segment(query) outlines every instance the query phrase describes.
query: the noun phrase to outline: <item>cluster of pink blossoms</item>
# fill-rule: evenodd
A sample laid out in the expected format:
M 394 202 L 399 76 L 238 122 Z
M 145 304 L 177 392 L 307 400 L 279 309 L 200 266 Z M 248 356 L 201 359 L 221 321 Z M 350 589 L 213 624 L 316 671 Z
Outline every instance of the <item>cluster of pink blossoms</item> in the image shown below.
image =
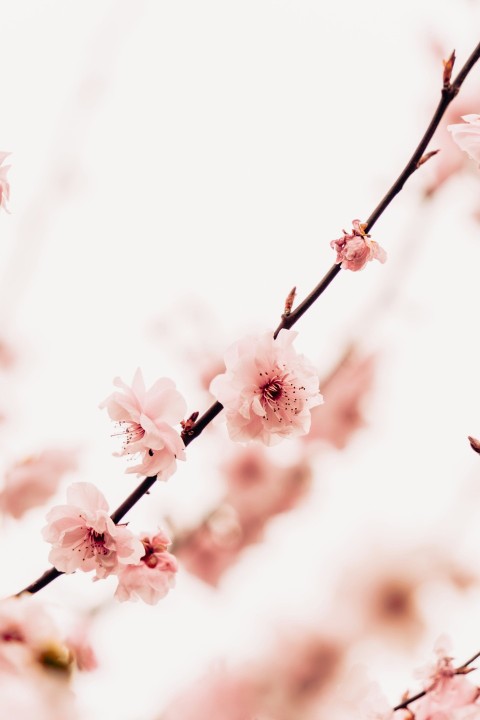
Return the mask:
M 347 269 L 353 271 L 358 271 L 364 268 L 367 262 L 376 259 L 381 263 L 385 263 L 387 258 L 386 251 L 373 241 L 365 231 L 366 226 L 357 219 L 352 221 L 353 228 L 350 234 L 343 230 L 344 234 L 341 238 L 331 241 L 330 246 L 337 252 L 336 263 L 341 263 L 342 269 Z
M 319 378 L 316 369 L 305 356 L 297 354 L 292 345 L 297 333 L 291 330 L 282 329 L 275 341 L 271 332 L 256 336 L 251 336 L 235 343 L 227 350 L 225 357 L 226 372 L 215 377 L 210 384 L 210 391 L 224 407 L 228 432 L 232 440 L 239 441 L 258 440 L 267 445 L 272 445 L 287 437 L 303 435 L 309 432 L 311 420 L 311 409 L 324 401 L 319 389 Z
M 123 438 L 122 450 L 116 455 L 126 455 L 138 458 L 140 462 L 126 471 L 152 477 L 156 475 L 158 479 L 166 480 L 176 471 L 176 459 L 185 460 L 185 447 L 180 435 L 172 426 L 181 422 L 186 412 L 186 402 L 169 378 L 158 379 L 149 390 L 146 389 L 141 370 L 137 369 L 130 388 L 119 378 L 115 378 L 114 384 L 122 390 L 111 394 L 99 407 L 107 409 L 110 418 L 118 423 L 120 430 L 118 434 Z
M 171 540 L 161 532 L 152 537 L 145 535 L 137 537 L 124 525 L 115 525 L 108 513 L 108 505 L 102 493 L 93 484 L 82 482 L 71 485 L 67 490 L 67 504 L 54 507 L 47 515 L 48 524 L 43 530 L 43 538 L 52 545 L 48 559 L 58 571 L 69 573 L 79 570 L 87 572 L 94 571 L 95 581 L 116 574 L 118 581 L 116 596 L 120 601 L 140 598 L 150 604 L 155 603 L 173 587 L 177 564 L 174 556 L 166 551 Z
M 365 720 L 397 720 L 402 717 L 415 718 L 415 720 L 480 720 L 480 689 L 466 677 L 470 670 L 466 668 L 459 670 L 454 667 L 452 658 L 445 654 L 447 650 L 439 645 L 437 649 L 438 660 L 435 665 L 426 672 L 422 671 L 417 674 L 423 677 L 425 685 L 425 695 L 408 704 L 408 708 L 401 717 L 389 707 L 387 702 L 378 690 L 370 690 L 369 695 L 365 700 L 360 715 Z

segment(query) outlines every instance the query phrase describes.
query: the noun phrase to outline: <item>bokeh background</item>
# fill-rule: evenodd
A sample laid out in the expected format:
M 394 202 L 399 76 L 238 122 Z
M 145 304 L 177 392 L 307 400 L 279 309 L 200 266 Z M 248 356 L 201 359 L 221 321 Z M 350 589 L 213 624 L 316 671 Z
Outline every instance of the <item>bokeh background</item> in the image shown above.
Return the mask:
M 110 393 L 114 375 L 129 381 L 139 366 L 150 384 L 159 376 L 172 376 L 192 410 L 205 410 L 211 401 L 204 383 L 227 346 L 247 332 L 274 329 L 293 284 L 302 299 L 330 267 L 335 257 L 328 243 L 356 218 L 365 219 L 396 177 L 420 139 L 440 96 L 443 58 L 455 48 L 460 68 L 479 39 L 479 2 L 406 0 L 402 3 L 302 0 L 107 1 L 2 1 L 0 149 L 10 152 L 11 214 L 0 217 L 0 332 L 14 362 L 0 371 L 1 461 L 3 470 L 20 457 L 55 446 L 78 452 L 79 471 L 67 477 L 50 504 L 61 503 L 71 479 L 97 483 L 115 508 L 136 483 L 117 457 L 110 422 L 97 406 Z M 444 131 L 430 147 L 443 150 L 414 176 L 374 228 L 373 237 L 389 252 L 386 266 L 373 263 L 361 273 L 342 273 L 298 325 L 297 347 L 317 364 L 321 379 L 330 377 L 344 357 L 372 358 L 362 375 L 357 365 L 333 387 L 332 407 L 352 391 L 342 418 L 353 422 L 343 441 L 319 433 L 312 443 L 288 442 L 266 454 L 278 471 L 306 463 L 305 489 L 270 515 L 243 545 L 230 537 L 231 517 L 217 516 L 216 550 L 232 555 L 212 584 L 186 552 L 174 590 L 156 607 L 113 602 L 114 580 L 97 583 L 78 575 L 60 578 L 41 593 L 61 615 L 67 610 L 87 617 L 100 668 L 75 680 L 80 718 L 128 720 L 204 718 L 243 718 L 236 697 L 261 696 L 258 719 L 341 717 L 342 703 L 361 674 L 379 681 L 393 705 L 414 682 L 411 671 L 429 660 L 436 638 L 446 632 L 460 662 L 480 649 L 480 459 L 469 447 L 467 435 L 480 435 L 478 312 L 480 178 L 473 162 L 461 157 Z M 167 484 L 158 484 L 127 517 L 138 531 L 165 524 L 184 538 L 223 502 L 228 467 L 236 454 L 220 420 L 188 449 L 188 459 Z M 19 521 L 3 516 L 1 594 L 15 593 L 47 569 L 48 548 L 40 536 L 46 509 L 41 507 Z M 480 112 L 480 67 L 473 69 L 448 117 Z M 226 692 L 206 711 L 195 693 L 217 683 Z M 252 511 L 268 491 L 261 488 L 245 501 Z M 194 698 L 195 711 L 174 708 L 180 699 Z M 229 676 L 243 681 L 230 692 Z

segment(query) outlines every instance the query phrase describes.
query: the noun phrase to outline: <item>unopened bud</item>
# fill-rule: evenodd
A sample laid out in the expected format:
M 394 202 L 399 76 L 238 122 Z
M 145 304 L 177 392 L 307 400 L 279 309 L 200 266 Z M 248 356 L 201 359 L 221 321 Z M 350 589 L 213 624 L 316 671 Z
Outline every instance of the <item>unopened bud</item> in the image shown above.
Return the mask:
M 453 50 L 450 56 L 447 60 L 443 60 L 443 64 L 444 68 L 443 73 L 443 83 L 444 87 L 449 87 L 452 73 L 455 61 L 455 50 Z
M 425 163 L 432 157 L 436 155 L 436 154 L 441 151 L 439 149 L 432 151 L 431 151 L 423 155 L 420 159 L 417 164 L 417 168 L 418 168 Z
M 473 450 L 478 453 L 480 454 L 480 441 L 472 436 L 468 436 L 468 439 Z
M 293 287 L 289 294 L 288 295 L 285 301 L 284 311 L 284 315 L 288 316 L 291 312 L 295 296 L 296 296 L 296 287 Z
M 199 411 L 194 411 L 191 415 L 186 421 L 182 420 L 180 424 L 181 424 L 182 430 L 181 436 L 184 438 L 192 433 L 195 423 L 199 415 Z

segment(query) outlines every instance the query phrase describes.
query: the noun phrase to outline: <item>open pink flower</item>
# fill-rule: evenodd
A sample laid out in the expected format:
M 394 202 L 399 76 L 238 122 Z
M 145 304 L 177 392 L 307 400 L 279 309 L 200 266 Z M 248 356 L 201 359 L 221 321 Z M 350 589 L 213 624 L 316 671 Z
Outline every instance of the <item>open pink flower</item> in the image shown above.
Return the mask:
M 95 570 L 97 578 L 103 578 L 119 570 L 119 565 L 138 562 L 144 553 L 144 546 L 125 526 L 115 525 L 108 514 L 108 504 L 100 491 L 90 483 L 81 482 L 72 484 L 67 490 L 67 505 L 56 506 L 47 515 L 48 524 L 42 531 L 44 539 L 53 545 L 48 559 L 60 572 L 71 573 L 78 569 L 85 571 Z
M 144 553 L 138 564 L 129 564 L 123 567 L 118 574 L 118 585 L 115 595 L 120 601 L 131 600 L 135 601 L 139 598 L 148 604 L 155 604 L 168 593 L 175 583 L 175 574 L 178 569 L 176 558 L 166 550 L 171 541 L 164 533 L 160 532 L 152 537 L 146 535 L 141 538 L 144 549 Z
M 356 271 L 363 269 L 368 261 L 375 259 L 384 264 L 387 258 L 386 251 L 382 248 L 365 233 L 365 226 L 357 219 L 352 221 L 353 227 L 352 233 L 348 234 L 344 229 L 344 234 L 340 239 L 330 241 L 330 245 L 337 253 L 336 264 L 341 263 L 341 268 Z
M 462 116 L 464 123 L 454 124 L 447 126 L 447 130 L 452 133 L 452 138 L 457 145 L 470 156 L 470 158 L 476 161 L 480 168 L 480 115 L 476 114 L 470 114 Z
M 10 185 L 7 179 L 7 173 L 11 166 L 10 165 L 2 166 L 5 159 L 11 153 L 7 152 L 0 152 L 0 205 L 5 211 L 9 212 L 7 202 L 10 196 Z
M 4 487 L 0 493 L 0 509 L 17 519 L 21 518 L 31 508 L 42 505 L 55 493 L 62 478 L 65 473 L 75 470 L 77 465 L 75 456 L 71 450 L 51 449 L 26 458 L 10 467 L 6 472 Z
M 268 445 L 278 443 L 282 438 L 306 434 L 309 430 L 311 419 L 310 414 L 311 408 L 322 403 L 323 399 L 319 391 L 319 379 L 315 368 L 305 356 L 297 354 L 292 345 L 297 333 L 291 330 L 282 329 L 275 341 L 271 332 L 256 336 L 250 336 L 232 345 L 227 351 L 225 357 L 226 372 L 213 379 L 209 390 L 225 408 L 227 427 L 231 439 L 238 441 L 258 440 Z
M 157 475 L 158 479 L 167 480 L 176 470 L 176 459 L 185 460 L 184 444 L 179 433 L 171 426 L 180 422 L 186 414 L 186 402 L 170 379 L 164 378 L 158 379 L 150 389 L 146 390 L 141 370 L 137 369 L 130 388 L 119 378 L 114 379 L 114 384 L 122 390 L 112 393 L 99 407 L 106 408 L 111 419 L 119 423 L 121 429 L 119 434 L 123 437 L 123 448 L 117 455 L 137 455 L 140 459 L 140 463 L 126 471 L 151 476 Z

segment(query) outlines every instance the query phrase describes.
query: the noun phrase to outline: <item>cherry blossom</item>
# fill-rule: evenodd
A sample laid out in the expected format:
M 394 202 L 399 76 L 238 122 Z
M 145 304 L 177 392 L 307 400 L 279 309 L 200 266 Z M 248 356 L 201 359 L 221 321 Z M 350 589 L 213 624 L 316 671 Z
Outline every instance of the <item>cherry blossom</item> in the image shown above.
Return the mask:
M 120 378 L 115 378 L 114 384 L 122 390 L 111 394 L 99 407 L 107 409 L 110 418 L 118 423 L 120 428 L 119 435 L 124 439 L 121 451 L 114 454 L 135 456 L 141 460 L 138 464 L 129 468 L 126 472 L 152 476 L 157 475 L 158 479 L 167 480 L 176 470 L 176 459 L 185 460 L 184 444 L 179 433 L 171 426 L 180 422 L 186 413 L 186 401 L 176 389 L 173 381 L 167 378 L 159 378 L 148 391 L 145 387 L 142 373 L 139 368 L 135 374 L 131 387 L 127 386 Z
M 0 205 L 5 211 L 9 212 L 8 208 L 7 203 L 10 197 L 10 185 L 7 179 L 7 173 L 11 166 L 9 165 L 3 166 L 3 162 L 10 153 L 8 152 L 0 152 Z
M 56 491 L 61 480 L 65 473 L 75 470 L 77 466 L 76 458 L 71 450 L 49 449 L 35 455 L 27 457 L 11 466 L 6 472 L 4 488 L 0 493 L 0 508 L 6 513 L 17 519 L 21 517 L 29 510 L 45 503 Z
M 62 636 L 60 629 L 44 606 L 35 597 L 25 594 L 19 597 L 8 598 L 0 601 L 0 705 L 3 717 L 21 720 L 77 720 L 78 716 L 75 707 L 73 694 L 70 688 L 70 681 L 74 660 L 74 655 Z
M 304 439 L 307 444 L 317 441 L 325 441 L 340 450 L 345 448 L 355 432 L 366 425 L 363 410 L 367 397 L 371 393 L 377 364 L 377 358 L 374 354 L 364 356 L 358 348 L 352 348 L 340 361 L 330 374 L 322 383 L 322 391 L 326 401 L 324 408 L 315 408 L 312 412 L 312 424 L 310 432 Z
M 177 559 L 166 549 L 172 543 L 165 533 L 160 532 L 153 536 L 143 535 L 141 539 L 145 551 L 138 564 L 129 564 L 120 569 L 118 576 L 118 586 L 114 596 L 120 601 L 141 599 L 148 604 L 155 604 L 168 593 L 175 583 L 175 575 L 178 569 Z
M 213 378 L 209 390 L 225 408 L 227 427 L 231 439 L 238 441 L 258 440 L 268 445 L 276 444 L 283 438 L 308 434 L 311 421 L 311 409 L 324 401 L 319 391 L 319 379 L 315 368 L 305 356 L 297 354 L 292 345 L 297 333 L 291 330 L 282 329 L 275 341 L 271 332 L 256 336 L 249 336 L 233 344 L 227 351 L 225 357 L 226 372 Z
M 365 226 L 357 219 L 352 222 L 353 228 L 352 233 L 348 234 L 344 229 L 344 234 L 341 238 L 331 241 L 330 245 L 337 253 L 336 264 L 341 263 L 341 268 L 356 271 L 363 269 L 368 261 L 376 259 L 381 263 L 385 263 L 387 258 L 386 251 L 373 241 L 365 231 Z
M 54 507 L 47 515 L 48 524 L 42 531 L 44 539 L 53 545 L 48 559 L 59 571 L 69 573 L 79 570 L 88 571 L 95 570 L 96 579 L 103 578 L 118 571 L 119 565 L 138 562 L 144 553 L 144 546 L 124 525 L 115 525 L 109 516 L 107 503 L 103 495 L 94 485 L 84 482 L 72 484 L 67 490 L 67 504 Z
M 30 663 L 33 659 L 39 658 L 43 651 L 54 642 L 58 644 L 59 640 L 59 631 L 51 617 L 41 604 L 28 596 L 8 598 L 0 601 L 0 670 L 21 671 L 21 667 L 26 663 Z
M 480 115 L 476 114 L 469 114 L 462 116 L 464 123 L 447 125 L 447 130 L 451 132 L 453 141 L 464 151 L 468 154 L 470 158 L 476 161 L 480 168 Z

